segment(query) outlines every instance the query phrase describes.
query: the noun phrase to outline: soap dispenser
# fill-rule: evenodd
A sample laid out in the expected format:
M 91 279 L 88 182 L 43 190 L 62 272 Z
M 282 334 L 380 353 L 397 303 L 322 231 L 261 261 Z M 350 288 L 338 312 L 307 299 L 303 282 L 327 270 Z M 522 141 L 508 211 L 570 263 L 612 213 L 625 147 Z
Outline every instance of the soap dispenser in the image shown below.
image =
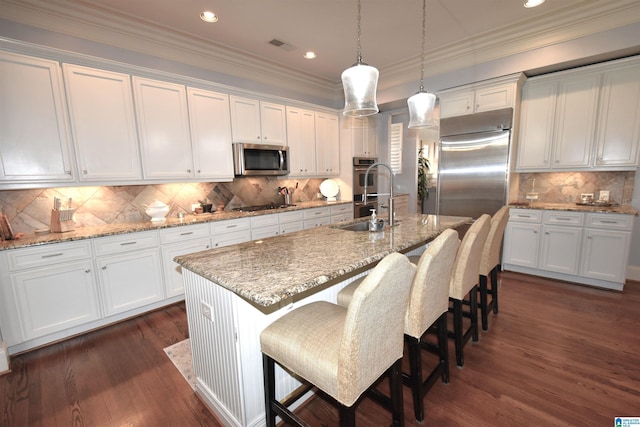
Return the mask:
M 371 231 L 377 231 L 378 225 L 378 221 L 376 213 L 376 209 L 371 209 L 372 214 L 371 215 L 369 227 L 370 232 Z

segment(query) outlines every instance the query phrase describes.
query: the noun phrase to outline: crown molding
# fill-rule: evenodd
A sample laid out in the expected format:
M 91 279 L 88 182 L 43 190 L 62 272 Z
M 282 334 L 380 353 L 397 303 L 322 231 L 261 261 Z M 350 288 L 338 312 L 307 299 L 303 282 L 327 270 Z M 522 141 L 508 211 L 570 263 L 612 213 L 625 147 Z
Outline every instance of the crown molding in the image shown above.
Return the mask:
M 276 63 L 267 61 L 243 51 L 219 45 L 207 40 L 198 39 L 177 32 L 167 33 L 166 29 L 145 24 L 133 25 L 131 20 L 98 10 L 62 0 L 0 0 L 4 19 L 65 35 L 141 53 L 227 75 L 260 83 L 272 87 L 280 88 L 335 102 L 336 83 L 301 71 L 283 67 Z
M 521 21 L 465 40 L 425 52 L 425 78 L 452 71 L 552 46 L 609 30 L 640 22 L 640 3 L 636 0 L 610 0 L 606 2 L 597 2 L 587 1 L 578 7 L 573 7 L 542 16 L 535 20 L 533 27 L 529 19 L 525 27 Z M 386 89 L 398 86 L 414 80 L 419 82 L 420 54 L 389 67 L 380 68 L 379 88 Z

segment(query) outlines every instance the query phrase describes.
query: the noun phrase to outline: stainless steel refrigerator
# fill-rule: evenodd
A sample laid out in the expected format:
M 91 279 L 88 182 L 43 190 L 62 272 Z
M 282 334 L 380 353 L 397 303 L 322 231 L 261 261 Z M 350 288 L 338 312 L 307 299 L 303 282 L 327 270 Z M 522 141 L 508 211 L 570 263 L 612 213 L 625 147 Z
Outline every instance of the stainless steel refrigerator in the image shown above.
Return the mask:
M 509 147 L 513 110 L 509 108 L 463 116 L 441 119 L 438 170 L 438 214 L 445 215 L 468 216 L 477 218 L 484 213 L 492 215 L 507 202 L 507 190 Z

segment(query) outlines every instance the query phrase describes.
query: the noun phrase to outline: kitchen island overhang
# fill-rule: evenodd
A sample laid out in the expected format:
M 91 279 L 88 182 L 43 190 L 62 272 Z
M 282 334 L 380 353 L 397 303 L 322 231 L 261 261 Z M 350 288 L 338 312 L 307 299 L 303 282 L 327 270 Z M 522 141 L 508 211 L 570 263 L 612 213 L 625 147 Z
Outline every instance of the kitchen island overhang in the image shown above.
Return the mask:
M 418 254 L 424 250 L 425 245 L 446 229 L 461 227 L 470 222 L 472 218 L 423 215 L 410 215 L 401 218 L 398 225 L 377 233 L 344 230 L 338 225 L 326 226 L 252 242 L 180 256 L 174 259 L 183 267 L 187 312 L 197 393 L 226 425 L 249 426 L 264 425 L 264 400 L 262 380 L 262 362 L 259 340 L 260 333 L 268 325 L 297 306 L 320 300 L 335 302 L 337 294 L 343 287 L 363 276 L 390 252 Z M 301 384 L 284 370 L 276 372 L 276 390 L 279 397 L 285 396 Z

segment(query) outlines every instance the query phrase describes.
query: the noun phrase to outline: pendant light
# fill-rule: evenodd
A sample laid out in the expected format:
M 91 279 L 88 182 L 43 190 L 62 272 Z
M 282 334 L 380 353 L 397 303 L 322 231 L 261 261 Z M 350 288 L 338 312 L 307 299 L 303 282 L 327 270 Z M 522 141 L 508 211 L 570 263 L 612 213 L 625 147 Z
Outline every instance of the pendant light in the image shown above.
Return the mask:
M 421 129 L 439 126 L 439 118 L 436 109 L 436 95 L 424 91 L 424 62 L 425 50 L 426 28 L 426 0 L 423 0 L 422 33 L 421 71 L 420 87 L 419 92 L 412 96 L 407 100 L 410 116 L 409 129 Z
M 379 74 L 377 69 L 362 62 L 361 46 L 360 42 L 361 30 L 361 5 L 360 0 L 357 0 L 357 61 L 354 65 L 343 72 L 341 78 L 342 78 L 345 100 L 343 115 L 354 117 L 362 117 L 375 114 L 379 111 L 376 100 L 376 93 Z

